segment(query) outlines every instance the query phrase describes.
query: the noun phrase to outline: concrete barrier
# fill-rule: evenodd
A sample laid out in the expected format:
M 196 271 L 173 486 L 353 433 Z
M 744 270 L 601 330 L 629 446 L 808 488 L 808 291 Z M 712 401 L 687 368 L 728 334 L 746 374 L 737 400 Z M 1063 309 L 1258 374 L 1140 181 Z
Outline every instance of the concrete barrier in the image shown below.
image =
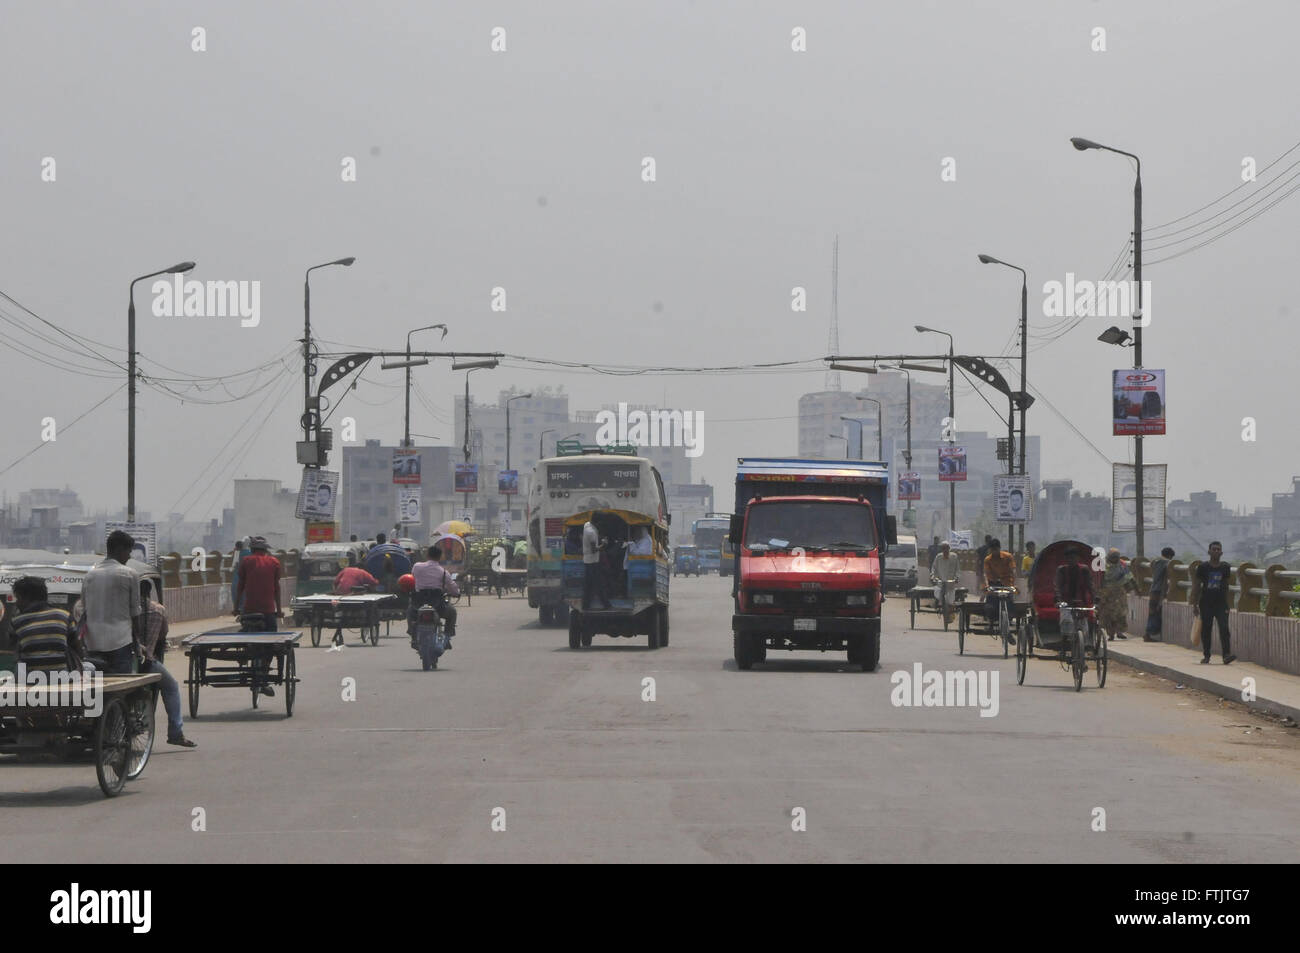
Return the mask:
M 1241 660 L 1255 663 L 1280 672 L 1300 675 L 1300 619 L 1229 610 L 1229 626 L 1232 652 Z M 1192 607 L 1184 603 L 1166 603 L 1163 610 L 1162 640 L 1201 652 L 1200 646 L 1193 646 L 1190 639 L 1193 620 Z M 1144 596 L 1128 595 L 1130 621 L 1129 636 L 1140 638 L 1145 629 L 1148 612 L 1148 599 Z M 1216 625 L 1212 648 L 1215 656 L 1222 655 Z

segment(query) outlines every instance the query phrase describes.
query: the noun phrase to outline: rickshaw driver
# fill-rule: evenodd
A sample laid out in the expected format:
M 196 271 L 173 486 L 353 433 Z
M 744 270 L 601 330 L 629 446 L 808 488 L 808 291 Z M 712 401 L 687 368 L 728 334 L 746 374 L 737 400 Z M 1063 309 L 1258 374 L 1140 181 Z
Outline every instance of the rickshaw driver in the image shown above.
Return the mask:
M 984 560 L 984 571 L 986 598 L 985 603 L 986 618 L 992 623 L 998 622 L 1000 601 L 1004 597 L 990 591 L 994 587 L 1014 588 L 1014 560 L 1012 554 L 1001 549 L 1000 541 L 995 538 L 990 540 L 990 551 Z M 1009 639 L 1014 645 L 1014 635 Z
M 940 604 L 946 611 L 947 621 L 952 622 L 952 606 L 959 577 L 959 560 L 951 551 L 949 542 L 942 542 L 931 567 L 931 575 L 941 589 Z
M 1088 567 L 1079 565 L 1080 552 L 1077 546 L 1071 546 L 1065 550 L 1063 561 L 1056 571 L 1054 582 L 1054 599 L 1058 605 L 1063 604 L 1075 607 L 1091 607 L 1095 600 L 1092 584 L 1092 573 Z

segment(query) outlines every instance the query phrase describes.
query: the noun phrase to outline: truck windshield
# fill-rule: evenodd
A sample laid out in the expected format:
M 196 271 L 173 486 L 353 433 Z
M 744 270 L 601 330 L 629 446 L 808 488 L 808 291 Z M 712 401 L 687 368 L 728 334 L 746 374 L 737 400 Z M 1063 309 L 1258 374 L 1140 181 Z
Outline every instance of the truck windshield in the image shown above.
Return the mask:
M 870 509 L 860 503 L 817 501 L 800 502 L 786 501 L 752 505 L 746 525 L 744 544 L 750 551 L 785 550 L 799 547 L 805 550 L 838 550 L 869 551 L 875 548 L 875 534 Z

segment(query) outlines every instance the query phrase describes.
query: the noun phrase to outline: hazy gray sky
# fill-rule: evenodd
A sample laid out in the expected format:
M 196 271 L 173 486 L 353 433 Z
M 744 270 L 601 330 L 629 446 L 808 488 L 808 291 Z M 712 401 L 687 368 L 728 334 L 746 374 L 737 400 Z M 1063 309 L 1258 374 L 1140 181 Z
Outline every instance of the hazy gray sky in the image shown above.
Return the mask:
M 238 373 L 288 353 L 302 332 L 302 272 L 310 265 L 353 254 L 358 264 L 313 274 L 313 330 L 327 340 L 399 349 L 409 328 L 445 320 L 448 348 L 627 364 L 711 365 L 822 357 L 826 352 L 831 239 L 839 232 L 841 349 L 850 353 L 942 350 L 943 338 L 915 334 L 916 322 L 952 330 L 960 352 L 999 353 L 1019 320 L 1018 274 L 975 261 L 983 250 L 1029 270 L 1031 332 L 1043 333 L 1042 282 L 1102 275 L 1132 230 L 1132 166 L 1119 155 L 1072 150 L 1067 139 L 1082 135 L 1142 156 L 1148 247 L 1163 243 L 1152 230 L 1239 186 L 1244 156 L 1262 168 L 1300 140 L 1295 101 L 1295 2 L 732 2 L 30 3 L 3 0 L 0 81 L 6 91 L 0 175 L 6 226 L 0 235 L 1 289 L 74 334 L 124 350 L 129 279 L 189 258 L 196 279 L 261 281 L 261 325 L 244 329 L 236 318 L 154 318 L 147 282 L 136 288 L 145 369 L 172 377 Z M 1170 436 L 1147 440 L 1147 461 L 1169 463 L 1170 498 L 1212 487 L 1230 504 L 1264 504 L 1300 470 L 1291 437 L 1293 280 L 1299 197 L 1203 248 L 1145 271 L 1154 293 L 1145 364 L 1168 369 Z M 250 400 L 206 406 L 142 389 L 138 505 L 160 517 L 179 503 L 193 519 L 219 514 L 236 475 L 298 479 L 293 450 L 301 407 L 301 367 L 291 359 L 283 376 Z M 475 399 L 493 400 L 500 387 L 565 384 L 577 409 L 623 400 L 703 410 L 708 429 L 696 476 L 726 487 L 738 455 L 794 453 L 798 394 L 821 388 L 823 373 L 615 377 L 505 367 L 473 376 Z M 1030 380 L 1110 459 L 1128 460 L 1128 441 L 1110 436 L 1110 371 L 1132 355 L 1094 340 L 1111 321 L 1094 318 L 1029 357 Z M 4 491 L 70 483 L 94 508 L 125 503 L 125 391 L 0 478 Z M 49 369 L 13 350 L 15 340 L 54 351 L 4 322 L 0 361 L 8 407 L 3 467 L 39 442 L 44 416 L 65 424 L 123 383 L 121 371 L 79 356 L 105 378 Z M 1040 401 L 1028 424 L 1044 440 L 1044 474 L 1108 492 L 1110 467 Z M 358 417 L 359 437 L 400 438 L 401 374 L 372 368 L 342 412 Z M 441 365 L 416 371 L 447 422 L 464 377 Z M 998 431 L 1000 422 L 980 399 L 958 388 L 959 426 Z M 417 404 L 413 430 L 459 441 Z M 193 396 L 218 401 L 249 390 L 246 377 Z M 790 312 L 791 287 L 809 288 L 808 313 Z M 1299 151 L 1228 201 L 1264 188 Z M 508 290 L 507 312 L 488 309 L 494 286 Z M 657 182 L 641 182 L 641 157 L 656 158 Z M 343 157 L 356 157 L 357 182 L 340 181 Z M 491 52 L 492 28 L 505 27 L 507 52 Z M 1257 419 L 1258 441 L 1240 439 L 1245 416 Z M 807 30 L 807 52 L 791 51 L 793 28 Z M 57 181 L 40 179 L 45 156 L 57 160 Z M 956 159 L 957 181 L 941 181 L 941 161 Z M 206 53 L 191 50 L 193 28 L 206 29 Z M 1094 27 L 1106 29 L 1106 52 L 1092 51 Z M 1148 262 L 1196 243 L 1146 253 Z

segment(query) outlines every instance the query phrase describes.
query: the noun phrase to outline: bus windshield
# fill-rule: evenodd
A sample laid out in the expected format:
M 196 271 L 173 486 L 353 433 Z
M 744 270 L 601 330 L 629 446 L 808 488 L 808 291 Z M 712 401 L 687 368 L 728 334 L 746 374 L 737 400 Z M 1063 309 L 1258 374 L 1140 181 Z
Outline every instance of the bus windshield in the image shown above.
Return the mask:
M 876 548 L 875 531 L 870 508 L 855 502 L 804 501 L 776 501 L 769 503 L 757 503 L 752 506 L 746 525 L 744 545 L 752 551 L 790 550 L 797 547 L 807 551 L 843 550 L 867 552 Z

